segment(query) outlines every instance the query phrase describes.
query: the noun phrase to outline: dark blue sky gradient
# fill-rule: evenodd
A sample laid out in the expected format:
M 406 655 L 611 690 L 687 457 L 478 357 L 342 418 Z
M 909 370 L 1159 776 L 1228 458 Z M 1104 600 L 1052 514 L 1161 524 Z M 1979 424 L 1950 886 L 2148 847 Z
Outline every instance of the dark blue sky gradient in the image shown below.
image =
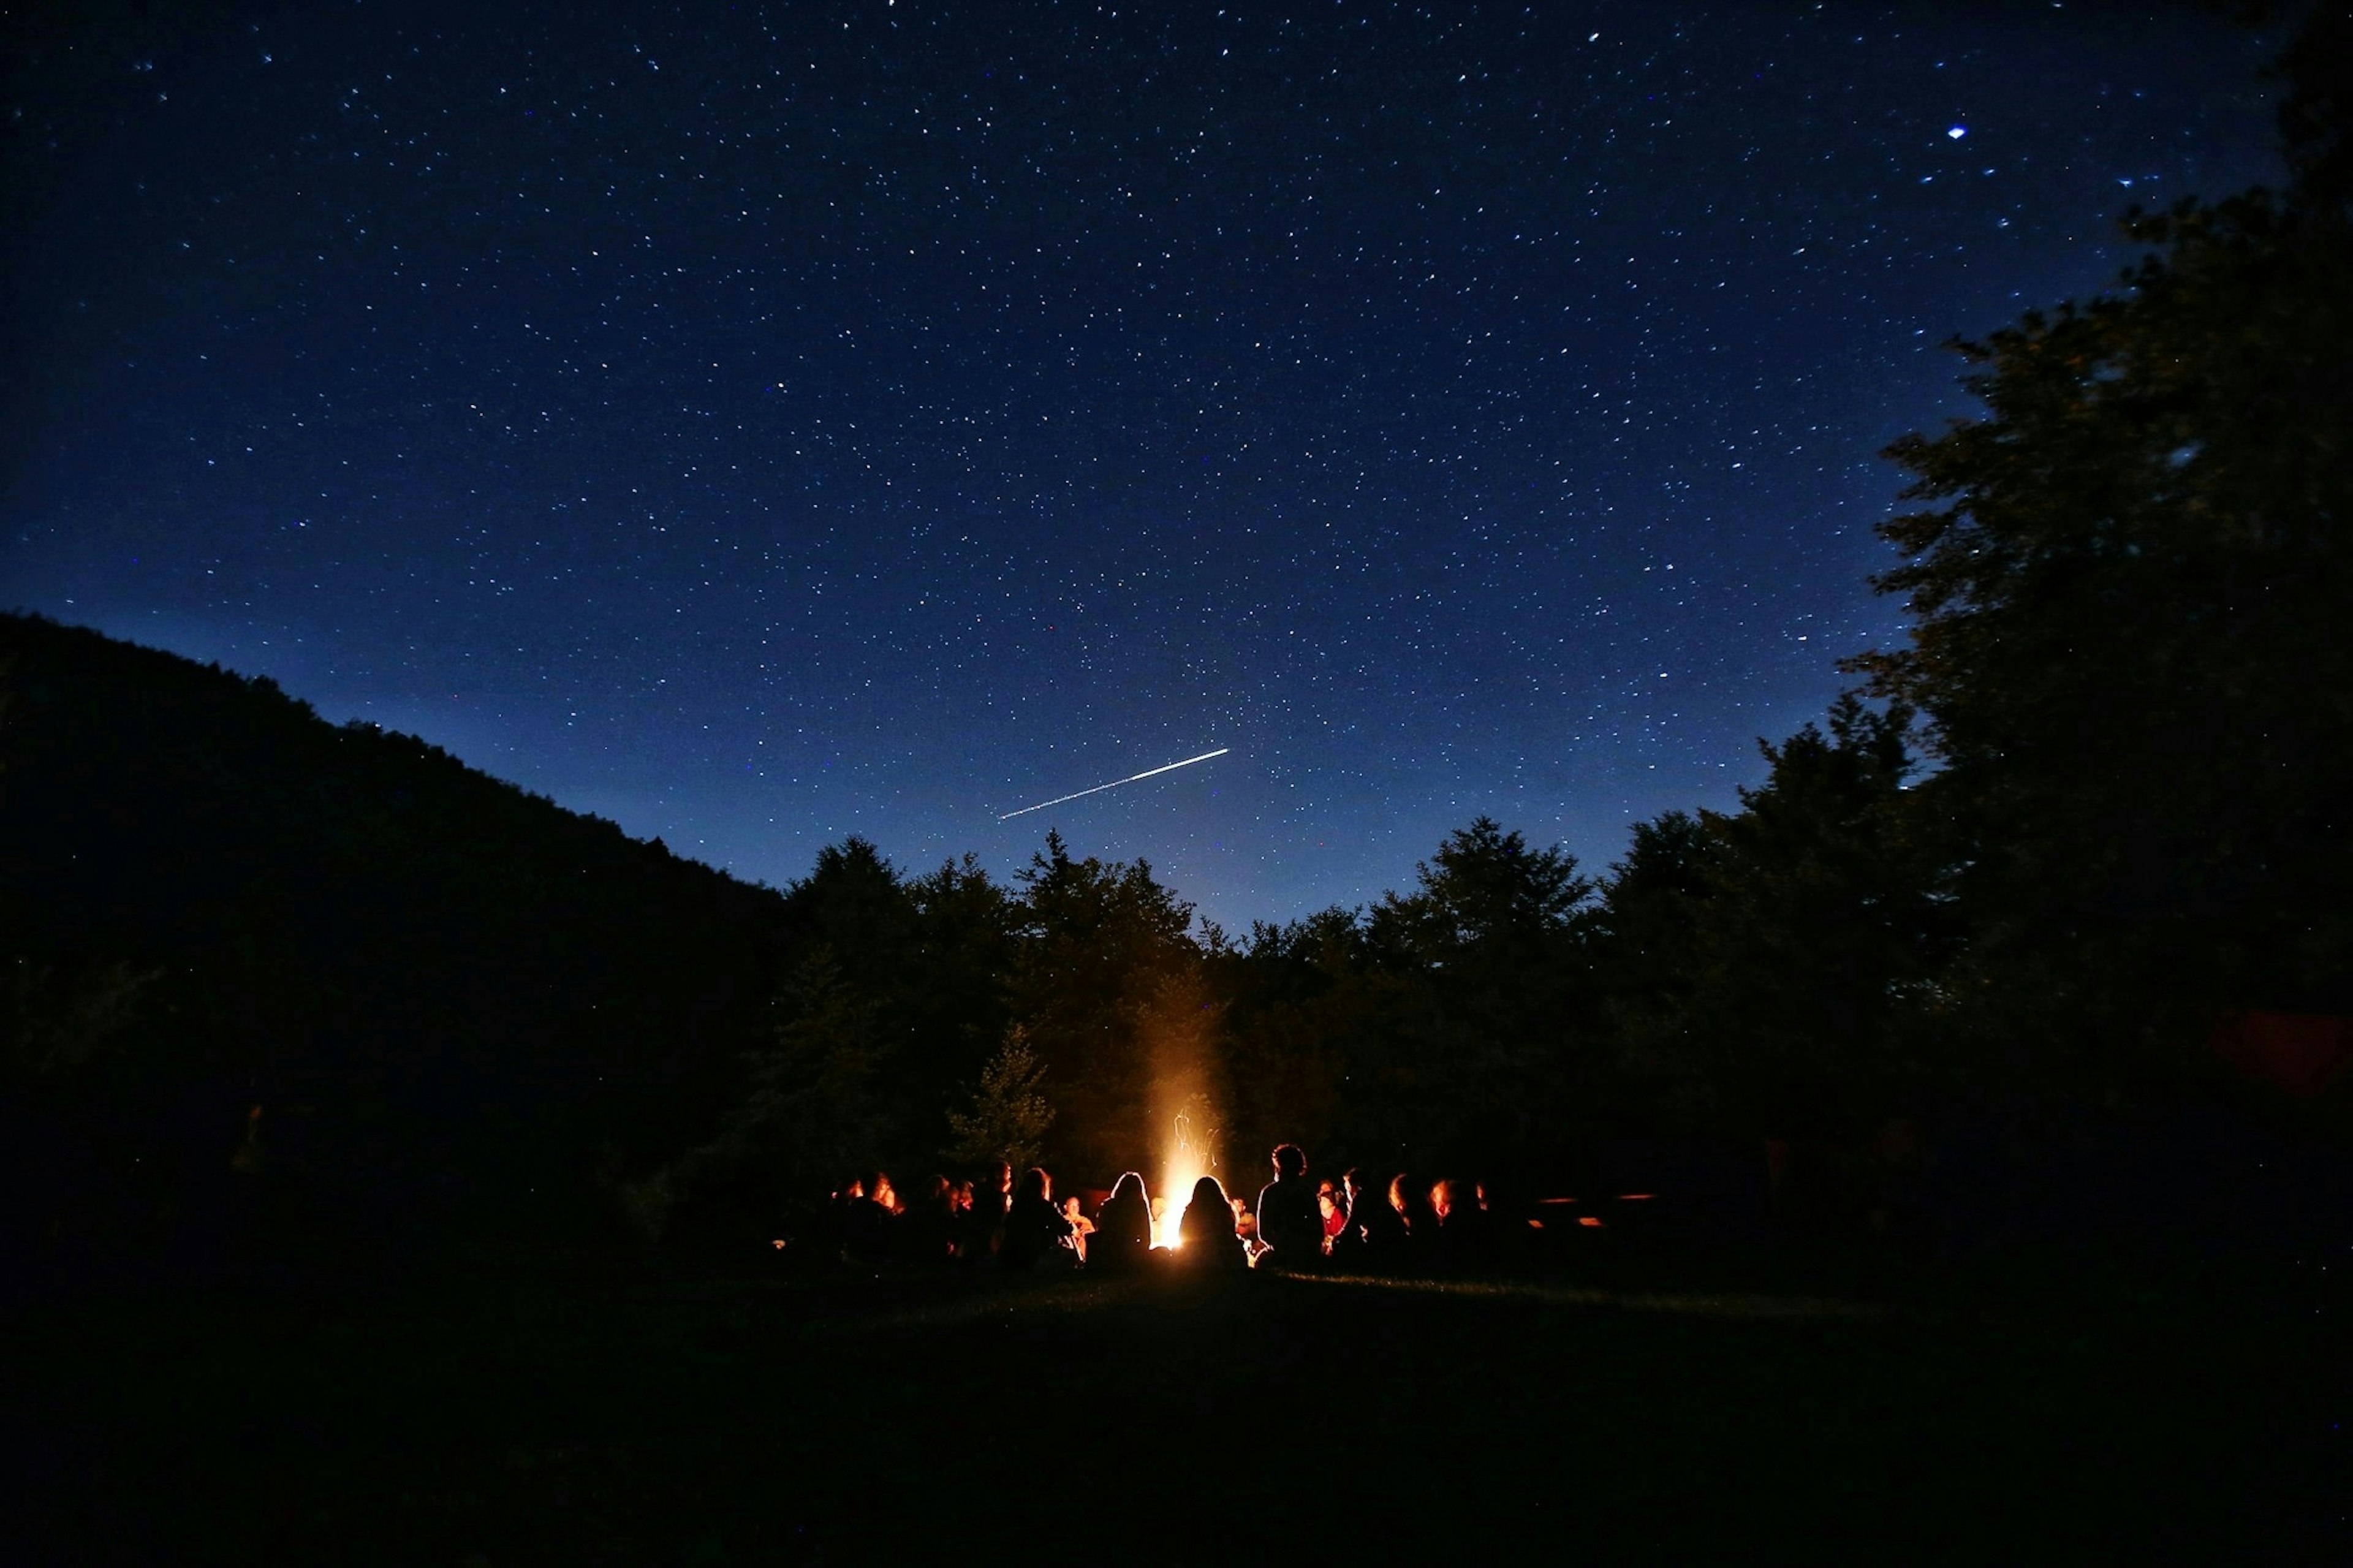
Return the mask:
M 916 871 L 967 848 L 1010 870 L 1058 826 L 1077 852 L 1146 858 L 1204 913 L 1236 928 L 1402 887 L 1443 834 L 1483 811 L 1601 867 L 1639 817 L 1733 799 L 1760 772 L 1753 743 L 1820 714 L 1841 657 L 1896 636 L 1901 618 L 1866 587 L 1897 480 L 1878 448 L 1968 407 L 1940 341 L 2103 286 L 2125 261 L 2116 214 L 2276 177 L 2259 39 L 2187 5 L 965 6 L 874 1 L 822 6 L 234 8 L 156 25 L 67 24 L 26 35 L 6 87 L 9 444 L 0 515 L 0 600 L 276 679 L 332 718 L 365 717 L 745 876 L 783 883 L 852 832 Z M 1227 757 L 1000 826 L 999 813 L 1223 745 Z

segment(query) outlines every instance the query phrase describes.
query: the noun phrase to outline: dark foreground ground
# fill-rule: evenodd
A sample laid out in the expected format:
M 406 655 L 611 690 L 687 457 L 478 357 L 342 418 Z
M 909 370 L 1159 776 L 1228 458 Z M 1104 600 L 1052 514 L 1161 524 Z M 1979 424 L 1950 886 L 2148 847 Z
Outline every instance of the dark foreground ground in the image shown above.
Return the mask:
M 807 1279 L 543 1271 L 356 1288 L 281 1279 L 140 1298 L 117 1293 L 15 1314 L 0 1384 L 0 1429 L 24 1502 L 0 1519 L 7 1560 L 440 1563 L 1035 1560 L 1129 1562 L 1622 1560 L 1962 1562 L 2350 1561 L 2348 1353 L 2321 1289 L 2283 1278 L 1993 1289 L 1935 1280 L 1864 1298 L 1564 1277 L 1456 1285 L 1245 1277 L 1225 1283 L 832 1274 Z

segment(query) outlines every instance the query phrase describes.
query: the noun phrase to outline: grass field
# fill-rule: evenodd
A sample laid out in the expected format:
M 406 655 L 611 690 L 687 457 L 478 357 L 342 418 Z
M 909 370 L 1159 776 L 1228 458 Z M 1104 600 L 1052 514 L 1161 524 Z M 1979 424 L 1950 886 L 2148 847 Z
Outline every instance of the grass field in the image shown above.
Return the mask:
M 2348 1347 L 2317 1304 L 2223 1292 L 1907 1289 L 1874 1300 L 1565 1279 L 1462 1284 L 1249 1276 L 1228 1281 L 841 1273 L 813 1277 L 476 1277 L 385 1289 L 284 1282 L 36 1310 L 13 1325 L 3 1421 L 30 1505 L 14 1511 L 12 1560 L 447 1563 L 1030 1560 L 1132 1562 L 1627 1560 L 2073 1562 L 2347 1561 Z

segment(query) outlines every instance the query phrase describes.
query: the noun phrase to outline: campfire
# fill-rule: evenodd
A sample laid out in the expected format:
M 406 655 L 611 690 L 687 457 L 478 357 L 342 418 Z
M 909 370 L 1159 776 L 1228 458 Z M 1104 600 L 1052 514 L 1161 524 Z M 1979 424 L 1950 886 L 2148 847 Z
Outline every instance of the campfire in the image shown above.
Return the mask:
M 1209 1155 L 1192 1139 L 1190 1118 L 1179 1112 L 1174 1119 L 1174 1139 L 1160 1177 L 1161 1211 L 1154 1225 L 1153 1246 L 1174 1250 L 1180 1247 L 1179 1226 L 1195 1183 L 1209 1172 Z

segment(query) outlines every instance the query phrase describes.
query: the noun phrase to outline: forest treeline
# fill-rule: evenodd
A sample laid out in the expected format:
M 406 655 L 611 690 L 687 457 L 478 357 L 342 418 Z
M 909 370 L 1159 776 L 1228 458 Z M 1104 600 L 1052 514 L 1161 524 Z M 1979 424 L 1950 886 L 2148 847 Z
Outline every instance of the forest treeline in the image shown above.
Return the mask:
M 916 1172 L 1023 1153 L 1095 1183 L 1165 1151 L 1176 1114 L 1235 1159 L 1290 1137 L 1373 1161 L 1528 1182 L 1567 1176 L 1592 1141 L 1646 1134 L 1820 1135 L 1862 1125 L 1907 1086 L 1873 1063 L 1885 976 L 1938 929 L 1923 900 L 1905 931 L 1840 900 L 1905 882 L 1876 818 L 1899 804 L 1901 724 L 1856 700 L 1772 752 L 1772 775 L 1737 816 L 1673 816 L 1639 827 L 1625 862 L 1602 879 L 1483 818 L 1449 836 L 1401 893 L 1234 938 L 1208 926 L 1145 865 L 1074 857 L 1056 835 L 1008 881 L 966 859 L 910 874 L 859 838 L 823 850 L 807 876 L 782 890 L 749 886 L 486 776 L 414 738 L 325 721 L 270 684 L 35 617 L 0 618 L 0 844 L 7 976 L 6 1140 L 30 1217 L 69 1237 L 130 1231 L 203 1249 L 207 1210 L 267 1180 L 360 1226 L 585 1236 L 617 1220 L 648 1237 L 765 1225 L 877 1162 Z M 1691 1036 L 1692 1020 L 1735 1011 L 1729 1053 Z
M 1204 926 L 1147 865 L 1074 857 L 1055 836 L 1008 881 L 966 859 L 911 870 L 852 838 L 783 890 L 749 886 L 471 771 L 417 740 L 323 721 L 271 685 L 26 616 L 0 621 L 0 934 L 6 975 L 0 1107 L 24 1247 L 206 1247 L 207 1215 L 250 1178 L 301 1185 L 322 1214 L 376 1215 L 387 1227 L 579 1237 L 620 1222 L 649 1237 L 730 1230 L 879 1161 L 911 1171 L 1033 1150 L 1080 1184 L 1149 1161 L 1178 1112 L 1238 1159 L 1288 1139 L 1366 1164 L 1565 1182 L 1610 1140 L 1799 1141 L 1853 1149 L 1940 1104 L 2010 1096 L 2107 1107 L 2235 1097 L 2342 1136 L 2350 1073 L 2270 1100 L 2211 1047 L 2243 1015 L 2353 1016 L 2353 585 L 2347 541 L 2353 402 L 2353 169 L 2344 134 L 2353 25 L 2317 10 L 2284 56 L 2286 185 L 2127 220 L 2148 254 L 2113 290 L 1957 347 L 1983 414 L 1889 448 L 1913 479 L 1880 585 L 1910 611 L 1908 641 L 1851 662 L 1858 686 L 1799 733 L 1765 745 L 1766 776 L 1733 810 L 1675 812 L 1636 826 L 1621 860 L 1595 868 L 1486 818 L 1462 826 L 1378 902 L 1231 934 Z

